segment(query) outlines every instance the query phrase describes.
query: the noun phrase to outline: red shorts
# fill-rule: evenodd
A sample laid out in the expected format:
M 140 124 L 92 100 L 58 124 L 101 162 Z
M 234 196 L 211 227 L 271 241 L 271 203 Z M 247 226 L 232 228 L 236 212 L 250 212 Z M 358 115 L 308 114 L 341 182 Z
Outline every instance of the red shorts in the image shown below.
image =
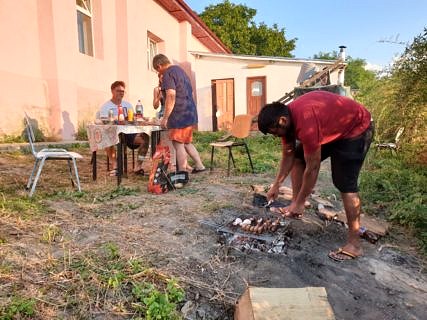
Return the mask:
M 187 126 L 189 127 L 182 128 L 168 129 L 169 137 L 170 140 L 175 141 L 186 144 L 192 143 L 193 130 L 193 126 Z

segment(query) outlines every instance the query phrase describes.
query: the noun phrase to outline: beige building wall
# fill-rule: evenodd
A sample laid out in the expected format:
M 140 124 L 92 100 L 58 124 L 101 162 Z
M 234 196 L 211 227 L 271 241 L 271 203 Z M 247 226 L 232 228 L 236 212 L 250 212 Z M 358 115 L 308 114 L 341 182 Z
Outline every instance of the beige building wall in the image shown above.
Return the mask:
M 92 0 L 93 56 L 79 53 L 76 1 L 48 0 L 1 0 L 0 5 L 0 37 L 5 45 L 0 54 L 0 81 L 2 85 L 2 95 L 0 95 L 0 112 L 6 116 L 0 117 L 0 135 L 19 135 L 23 130 L 23 116 L 24 112 L 37 121 L 44 134 L 59 139 L 74 139 L 74 135 L 83 123 L 93 121 L 96 112 L 102 103 L 111 98 L 110 85 L 114 80 L 123 80 L 128 84 L 125 99 L 135 105 L 139 98 L 142 102 L 146 116 L 155 116 L 152 106 L 152 92 L 158 81 L 157 73 L 149 68 L 147 52 L 148 48 L 147 32 L 156 36 L 158 51 L 167 55 L 173 62 L 181 65 L 191 77 L 195 74 L 192 70 L 194 57 L 189 54 L 189 50 L 200 50 L 206 52 L 212 51 L 192 34 L 192 23 L 198 23 L 182 0 Z M 186 19 L 179 20 L 168 11 L 167 6 L 172 3 L 176 6 L 172 9 L 180 8 Z M 226 52 L 214 38 L 213 43 Z
M 248 77 L 262 76 L 266 77 L 266 99 L 267 103 L 277 100 L 297 86 L 297 79 L 304 62 L 312 63 L 321 69 L 325 66 L 333 64 L 335 61 L 327 61 L 294 59 L 270 57 L 256 57 L 222 54 L 214 54 L 199 52 L 192 52 L 195 59 L 194 65 L 197 87 L 196 91 L 199 116 L 199 130 L 206 131 L 212 130 L 212 91 L 211 86 L 212 80 L 221 79 L 234 79 L 234 87 L 235 115 L 243 114 L 247 113 L 246 81 Z M 331 83 L 337 83 L 337 72 L 331 73 Z
M 267 103 L 278 99 L 295 86 L 301 66 L 307 60 L 240 56 L 232 54 L 182 0 L 91 0 L 93 45 L 93 55 L 79 53 L 76 1 L 70 0 L 0 0 L 0 36 L 5 46 L 0 52 L 0 79 L 2 90 L 0 97 L 0 135 L 19 135 L 23 130 L 23 116 L 24 112 L 37 121 L 45 136 L 68 140 L 73 139 L 79 127 L 94 120 L 96 112 L 105 101 L 111 98 L 110 85 L 114 80 L 124 80 L 127 85 L 125 99 L 134 105 L 139 98 L 144 106 L 144 114 L 151 118 L 156 114 L 152 106 L 152 92 L 158 81 L 157 73 L 150 68 L 148 53 L 148 36 L 156 38 L 158 52 L 166 54 L 174 64 L 180 65 L 191 78 L 199 116 L 199 130 L 212 130 L 212 99 L 211 80 L 234 78 L 235 115 L 247 112 L 246 89 L 246 78 L 256 76 L 266 76 Z M 317 65 L 322 66 L 332 62 L 313 61 Z

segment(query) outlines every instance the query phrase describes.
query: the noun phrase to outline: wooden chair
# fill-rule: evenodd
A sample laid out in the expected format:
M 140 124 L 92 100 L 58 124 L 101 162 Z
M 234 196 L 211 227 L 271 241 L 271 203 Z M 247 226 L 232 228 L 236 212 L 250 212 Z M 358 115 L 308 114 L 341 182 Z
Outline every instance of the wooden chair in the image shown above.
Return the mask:
M 375 145 L 376 151 L 381 150 L 390 150 L 391 153 L 397 153 L 397 150 L 398 152 L 400 146 L 399 142 L 404 130 L 404 127 L 400 127 L 397 132 L 395 137 L 394 142 L 376 143 Z
M 230 173 L 230 159 L 233 163 L 234 168 L 236 168 L 234 158 L 231 150 L 235 147 L 244 147 L 246 151 L 250 164 L 253 173 L 254 173 L 254 169 L 248 146 L 245 140 L 249 135 L 253 117 L 252 115 L 237 115 L 234 119 L 230 134 L 213 143 L 210 143 L 211 148 L 211 158 L 210 171 L 214 170 L 213 169 L 214 152 L 215 148 L 228 148 L 228 166 L 227 177 Z
M 68 164 L 71 181 L 73 187 L 77 184 L 78 191 L 81 191 L 80 182 L 76 163 L 76 159 L 84 158 L 81 155 L 75 152 L 70 152 L 64 149 L 54 148 L 46 148 L 39 151 L 35 150 L 35 139 L 34 132 L 29 118 L 25 113 L 25 121 L 27 137 L 30 145 L 31 151 L 35 159 L 35 162 L 30 176 L 26 188 L 28 191 L 30 189 L 29 196 L 32 197 L 43 168 L 44 164 L 46 160 L 66 160 Z M 73 163 L 75 179 L 76 179 L 76 183 L 74 182 L 72 173 L 71 162 Z M 35 172 L 37 174 L 34 176 Z

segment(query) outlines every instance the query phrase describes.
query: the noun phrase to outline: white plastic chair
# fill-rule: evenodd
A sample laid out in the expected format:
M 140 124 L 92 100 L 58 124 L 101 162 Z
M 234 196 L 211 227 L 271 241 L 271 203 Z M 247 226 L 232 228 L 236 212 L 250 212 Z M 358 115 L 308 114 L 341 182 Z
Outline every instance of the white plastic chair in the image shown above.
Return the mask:
M 377 151 L 380 150 L 390 150 L 390 151 L 393 155 L 393 151 L 395 154 L 399 150 L 400 144 L 400 139 L 403 133 L 404 129 L 404 127 L 400 127 L 397 132 L 395 137 L 394 142 L 390 142 L 376 143 L 375 146 Z
M 79 154 L 75 152 L 70 152 L 64 149 L 50 148 L 46 148 L 39 151 L 36 150 L 34 144 L 35 140 L 34 133 L 30 120 L 27 114 L 25 114 L 25 121 L 27 137 L 29 142 L 32 154 L 35 158 L 35 162 L 30 176 L 26 188 L 28 190 L 30 190 L 29 194 L 30 198 L 33 195 L 43 167 L 46 160 L 67 160 L 72 186 L 75 187 L 75 183 L 73 179 L 71 164 L 73 161 L 74 171 L 78 191 L 81 191 L 80 182 L 76 163 L 76 159 L 82 159 L 83 157 Z M 36 174 L 34 178 L 35 172 Z

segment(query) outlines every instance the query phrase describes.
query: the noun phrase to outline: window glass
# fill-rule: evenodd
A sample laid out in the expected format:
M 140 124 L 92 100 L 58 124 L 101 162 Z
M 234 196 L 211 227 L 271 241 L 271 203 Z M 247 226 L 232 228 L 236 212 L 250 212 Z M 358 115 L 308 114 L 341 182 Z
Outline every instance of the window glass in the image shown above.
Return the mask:
M 77 16 L 78 40 L 79 46 L 79 50 L 81 53 L 93 56 L 93 48 L 92 25 L 92 17 L 91 0 L 76 0 Z
M 262 96 L 262 90 L 263 92 L 262 83 L 261 81 L 254 81 L 251 86 L 251 95 L 254 96 Z

